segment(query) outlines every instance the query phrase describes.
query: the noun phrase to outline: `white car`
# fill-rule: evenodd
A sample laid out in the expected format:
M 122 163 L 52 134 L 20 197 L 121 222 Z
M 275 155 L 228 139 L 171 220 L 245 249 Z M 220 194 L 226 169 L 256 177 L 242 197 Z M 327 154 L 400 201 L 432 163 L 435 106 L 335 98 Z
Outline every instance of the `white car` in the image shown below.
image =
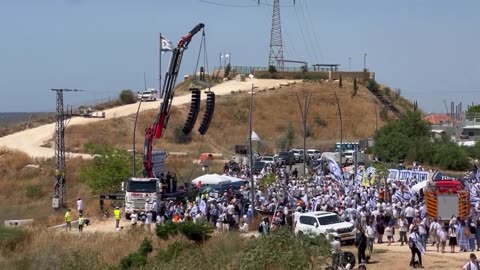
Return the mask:
M 296 163 L 303 162 L 304 157 L 304 153 L 303 149 L 292 149 L 289 151 L 293 153 L 295 157 L 295 161 Z
M 305 235 L 311 234 L 316 235 L 324 235 L 328 238 L 329 235 L 334 236 L 332 237 L 339 236 L 342 241 L 355 241 L 355 233 L 353 224 L 348 222 L 343 221 L 337 214 L 331 212 L 321 211 L 317 211 L 315 212 L 309 212 L 300 214 L 296 222 L 295 227 L 295 234 L 298 235 L 304 234 Z
M 158 91 L 153 89 L 149 89 L 143 92 L 138 92 L 137 94 L 137 98 L 138 100 L 147 101 L 157 101 Z
M 309 149 L 308 148 L 307 153 L 310 158 L 311 159 L 316 160 L 320 158 L 321 157 L 321 153 L 320 150 L 316 149 Z
M 277 161 L 275 157 L 273 156 L 262 156 L 261 161 L 265 162 L 268 166 L 268 164 L 275 165 L 277 164 Z

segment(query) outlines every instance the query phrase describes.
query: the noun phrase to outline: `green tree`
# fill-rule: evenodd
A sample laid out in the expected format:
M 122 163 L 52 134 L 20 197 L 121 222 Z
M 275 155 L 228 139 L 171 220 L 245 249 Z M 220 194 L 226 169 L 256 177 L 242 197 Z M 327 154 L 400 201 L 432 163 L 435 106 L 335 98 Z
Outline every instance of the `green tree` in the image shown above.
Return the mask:
M 228 78 L 229 75 L 231 71 L 231 66 L 229 62 L 225 68 L 224 77 L 224 78 Z
M 469 107 L 467 112 L 472 113 L 480 113 L 480 104 L 476 105 L 474 105 Z
M 353 83 L 353 90 L 352 97 L 356 96 L 359 88 L 357 83 L 357 79 L 355 76 Z
M 295 134 L 293 126 L 291 122 L 289 122 L 285 135 L 286 141 L 286 146 L 290 148 L 293 145 L 295 137 Z
M 445 138 L 436 142 L 435 145 L 436 149 L 434 157 L 434 163 L 438 165 L 443 169 L 450 170 L 464 170 L 470 167 L 470 164 L 467 157 L 467 152 L 462 148 Z
M 122 104 L 131 104 L 136 102 L 136 98 L 132 90 L 122 90 L 119 96 L 119 98 Z
M 270 64 L 268 71 L 272 74 L 277 72 L 277 70 L 275 66 L 271 65 Z
M 94 156 L 91 162 L 81 167 L 79 176 L 82 181 L 86 182 L 91 189 L 96 192 L 107 192 L 118 191 L 122 181 L 129 177 L 131 173 L 132 155 L 124 150 L 117 149 L 107 145 L 101 145 L 87 144 L 85 148 L 87 152 Z M 141 168 L 140 163 L 136 168 Z
M 375 134 L 375 144 L 372 151 L 383 160 L 393 161 L 398 162 L 407 158 L 414 160 L 420 161 L 419 157 L 426 157 L 410 150 L 413 147 L 421 146 L 421 143 L 429 144 L 430 132 L 430 125 L 422 119 L 420 113 L 411 111 L 407 111 L 397 120 L 379 129 Z

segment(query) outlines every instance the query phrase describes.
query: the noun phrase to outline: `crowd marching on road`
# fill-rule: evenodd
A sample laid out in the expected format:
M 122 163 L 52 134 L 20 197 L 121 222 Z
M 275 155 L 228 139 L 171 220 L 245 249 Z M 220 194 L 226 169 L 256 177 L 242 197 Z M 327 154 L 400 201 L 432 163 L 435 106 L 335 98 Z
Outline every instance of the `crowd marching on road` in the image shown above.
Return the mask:
M 410 192 L 410 188 L 415 184 L 415 180 L 405 182 L 395 181 L 379 181 L 374 171 L 360 167 L 361 180 L 347 171 L 340 179 L 335 172 L 342 171 L 333 161 L 330 165 L 330 174 L 325 174 L 320 170 L 312 174 L 299 177 L 296 169 L 279 166 L 270 166 L 253 176 L 255 184 L 255 200 L 252 204 L 249 199 L 251 190 L 247 180 L 237 191 L 231 188 L 223 192 L 214 191 L 200 187 L 201 192 L 195 201 L 161 201 L 157 206 L 155 201 L 146 201 L 144 212 L 131 214 L 130 224 L 135 227 L 139 222 L 149 229 L 154 222 L 160 227 L 165 221 L 179 222 L 190 221 L 197 222 L 201 220 L 212 224 L 218 232 L 236 230 L 246 233 L 252 230 L 254 211 L 264 216 L 258 228 L 258 233 L 264 236 L 280 227 L 287 227 L 294 231 L 300 215 L 307 212 L 323 211 L 335 213 L 344 221 L 352 224 L 355 235 L 354 243 L 358 250 L 357 262 L 362 265 L 375 253 L 374 245 L 382 244 L 389 245 L 395 242 L 408 246 L 411 252 L 410 267 L 423 268 L 422 258 L 430 244 L 432 249 L 427 252 L 447 252 L 445 248 L 448 243 L 452 254 L 458 245 L 461 252 L 480 250 L 480 204 L 475 205 L 467 219 L 463 220 L 455 216 L 451 217 L 448 226 L 443 225 L 441 217 L 427 217 L 423 192 L 416 193 Z M 224 174 L 245 179 L 250 178 L 248 165 L 234 170 L 226 164 Z M 120 230 L 121 210 L 116 206 L 114 213 L 116 230 Z M 69 209 L 65 216 L 67 231 L 71 229 L 71 214 Z M 476 258 L 467 264 L 468 269 L 476 269 Z M 83 210 L 83 203 L 77 203 L 79 216 Z M 336 246 L 334 250 L 339 250 L 341 246 Z M 365 178 L 369 180 L 366 185 Z

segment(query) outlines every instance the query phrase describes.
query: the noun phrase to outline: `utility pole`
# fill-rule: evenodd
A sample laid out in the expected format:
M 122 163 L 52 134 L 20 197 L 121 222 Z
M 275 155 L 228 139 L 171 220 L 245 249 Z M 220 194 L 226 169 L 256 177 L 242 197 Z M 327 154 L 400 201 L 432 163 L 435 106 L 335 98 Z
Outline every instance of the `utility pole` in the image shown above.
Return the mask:
M 342 164 L 343 146 L 343 123 L 342 118 L 341 111 L 337 94 L 336 93 L 336 92 L 334 93 L 337 104 L 338 111 L 339 115 L 340 125 L 340 164 L 338 164 L 342 167 L 343 162 Z
M 66 112 L 67 114 L 64 113 L 63 96 L 63 92 L 69 92 L 74 91 L 76 92 L 84 90 L 72 89 L 50 89 L 56 93 L 56 113 L 55 136 L 55 152 L 54 191 L 52 203 L 52 207 L 55 209 L 58 209 L 62 207 L 66 207 L 66 184 L 65 161 L 65 145 L 64 138 L 65 124 L 65 120 L 71 117 L 74 114 Z
M 280 5 L 279 0 L 274 0 L 273 7 L 272 21 L 271 36 L 270 44 L 269 61 L 269 66 L 274 66 L 279 71 L 283 70 L 284 65 L 283 60 L 283 47 L 281 27 L 280 10 Z
M 311 100 L 312 94 L 310 93 L 305 93 L 304 98 L 304 105 L 302 110 L 302 105 L 299 97 L 297 92 L 296 95 L 298 103 L 302 118 L 303 128 L 303 175 L 305 175 L 306 169 L 306 164 L 307 160 L 306 155 L 307 157 L 306 150 L 306 146 L 307 126 L 307 119 L 308 111 Z
M 368 70 L 367 69 L 366 61 L 367 55 L 368 54 L 364 53 L 363 56 L 364 71 Z
M 252 83 L 251 96 L 250 100 L 249 121 L 249 146 L 250 166 L 250 175 L 251 195 L 252 215 L 253 218 L 255 215 L 255 188 L 253 174 L 254 173 L 253 166 L 253 161 L 252 140 L 252 130 L 253 100 L 253 94 L 254 86 Z
M 349 71 L 351 71 L 351 57 L 349 57 Z

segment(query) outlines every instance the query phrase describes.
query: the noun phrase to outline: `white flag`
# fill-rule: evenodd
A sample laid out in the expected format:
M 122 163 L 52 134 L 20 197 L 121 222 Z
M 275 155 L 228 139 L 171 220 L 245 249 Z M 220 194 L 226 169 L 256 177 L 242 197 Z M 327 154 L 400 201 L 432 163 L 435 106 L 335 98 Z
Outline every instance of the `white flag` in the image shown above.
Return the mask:
M 342 182 L 343 180 L 343 173 L 340 167 L 337 162 L 333 159 L 329 158 L 327 158 L 328 160 L 329 168 L 330 172 L 335 178 L 338 182 Z
M 257 133 L 254 132 L 256 131 L 252 131 L 251 137 L 252 141 L 260 141 L 261 143 L 261 140 Z
M 162 35 L 161 36 L 161 50 L 162 52 L 173 51 L 173 47 L 172 42 L 167 39 Z

